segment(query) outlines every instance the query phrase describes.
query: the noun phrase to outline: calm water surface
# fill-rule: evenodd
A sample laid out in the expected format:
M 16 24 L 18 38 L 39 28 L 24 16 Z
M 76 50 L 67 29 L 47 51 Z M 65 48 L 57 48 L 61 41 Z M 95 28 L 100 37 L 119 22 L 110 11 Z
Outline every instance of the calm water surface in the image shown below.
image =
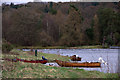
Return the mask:
M 80 69 L 91 70 L 96 70 L 101 72 L 110 73 L 117 73 L 118 67 L 118 49 L 38 49 L 38 52 L 48 53 L 51 54 L 58 54 L 66 56 L 69 55 L 67 56 L 78 55 L 80 57 L 82 57 L 82 61 L 79 62 L 86 62 L 86 61 L 90 62 L 94 62 L 98 61 L 99 63 L 99 57 L 102 57 L 104 61 L 105 61 L 109 64 L 108 65 L 104 65 L 102 62 L 102 67 L 100 68 L 81 68 L 80 66 Z M 26 51 L 28 50 L 29 52 L 28 48 L 27 50 L 25 48 L 24 51 Z M 55 62 L 54 65 L 58 66 Z M 47 65 L 49 64 L 48 62 Z

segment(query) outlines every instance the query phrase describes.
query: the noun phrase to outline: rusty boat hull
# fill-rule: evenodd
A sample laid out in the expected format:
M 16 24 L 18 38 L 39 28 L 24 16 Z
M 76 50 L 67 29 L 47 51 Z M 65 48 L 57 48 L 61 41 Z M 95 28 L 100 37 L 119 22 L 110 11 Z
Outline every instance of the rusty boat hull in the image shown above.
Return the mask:
M 64 61 L 56 60 L 55 61 L 59 66 L 64 67 L 101 67 L 101 63 L 99 62 L 92 62 L 88 63 L 90 62 L 77 63 L 68 62 Z
M 29 63 L 38 63 L 45 64 L 49 61 L 45 60 L 29 60 L 17 59 L 17 61 L 19 61 Z
M 73 61 L 81 61 L 81 57 L 76 57 L 76 55 L 72 55 L 74 56 L 70 56 L 70 59 Z

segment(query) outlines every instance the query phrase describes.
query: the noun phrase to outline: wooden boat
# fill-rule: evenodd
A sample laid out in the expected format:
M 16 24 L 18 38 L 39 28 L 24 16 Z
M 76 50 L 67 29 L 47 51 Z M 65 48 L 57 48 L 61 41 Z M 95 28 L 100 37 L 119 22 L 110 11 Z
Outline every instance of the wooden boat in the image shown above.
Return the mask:
M 72 55 L 74 56 L 70 56 L 70 59 L 73 61 L 81 61 L 81 57 L 76 57 L 76 55 Z
M 47 60 L 29 60 L 31 61 L 27 60 L 22 61 L 24 62 L 31 63 L 39 63 L 46 64 L 47 62 Z
M 46 58 L 42 57 L 43 60 L 26 60 L 17 58 L 13 59 L 5 59 L 9 61 L 15 62 L 19 61 L 29 63 L 39 63 L 46 64 L 48 61 Z
M 28 63 L 39 63 L 46 64 L 47 62 L 47 60 L 30 60 L 18 59 L 18 58 L 15 60 Z
M 64 61 L 56 60 L 55 61 L 59 66 L 66 67 L 100 67 L 101 65 L 101 63 L 99 62 L 92 62 L 88 63 L 90 62 L 77 63 L 68 62 Z
M 13 62 L 18 62 L 18 61 L 30 63 L 40 63 L 45 64 L 49 61 L 45 60 L 26 60 L 17 58 L 13 59 L 5 58 L 1 60 L 5 60 Z

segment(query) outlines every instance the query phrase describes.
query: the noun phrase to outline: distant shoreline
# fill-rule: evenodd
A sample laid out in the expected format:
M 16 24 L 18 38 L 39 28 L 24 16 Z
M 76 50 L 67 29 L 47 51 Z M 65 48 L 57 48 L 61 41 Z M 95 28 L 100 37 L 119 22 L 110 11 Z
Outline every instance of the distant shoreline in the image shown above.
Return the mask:
M 49 46 L 45 47 L 37 46 L 18 46 L 17 49 L 105 49 L 110 47 L 106 47 L 104 48 L 100 45 L 96 45 L 94 46 L 77 46 L 73 47 L 59 46 Z
M 102 45 L 97 45 L 95 46 L 78 46 L 72 47 L 58 46 L 49 46 L 45 47 L 37 46 L 20 46 L 16 48 L 18 49 L 120 49 L 120 46 L 112 46 L 103 48 Z

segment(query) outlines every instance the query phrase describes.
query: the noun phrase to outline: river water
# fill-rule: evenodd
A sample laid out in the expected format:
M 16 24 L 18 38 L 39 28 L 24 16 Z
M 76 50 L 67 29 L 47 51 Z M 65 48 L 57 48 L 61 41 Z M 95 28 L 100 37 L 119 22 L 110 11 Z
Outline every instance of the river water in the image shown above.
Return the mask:
M 78 56 L 83 58 L 82 59 L 80 62 L 87 62 L 85 61 L 92 62 L 99 62 L 99 57 L 103 57 L 102 58 L 106 63 L 107 61 L 107 65 L 106 65 L 103 63 L 102 63 L 100 68 L 85 68 L 79 67 L 80 69 L 91 70 L 89 71 L 94 70 L 106 73 L 117 73 L 118 69 L 118 49 L 38 49 L 38 52 L 53 54 L 57 54 L 65 56 L 69 55 L 67 56 L 78 55 Z M 24 51 L 27 51 L 25 48 Z

